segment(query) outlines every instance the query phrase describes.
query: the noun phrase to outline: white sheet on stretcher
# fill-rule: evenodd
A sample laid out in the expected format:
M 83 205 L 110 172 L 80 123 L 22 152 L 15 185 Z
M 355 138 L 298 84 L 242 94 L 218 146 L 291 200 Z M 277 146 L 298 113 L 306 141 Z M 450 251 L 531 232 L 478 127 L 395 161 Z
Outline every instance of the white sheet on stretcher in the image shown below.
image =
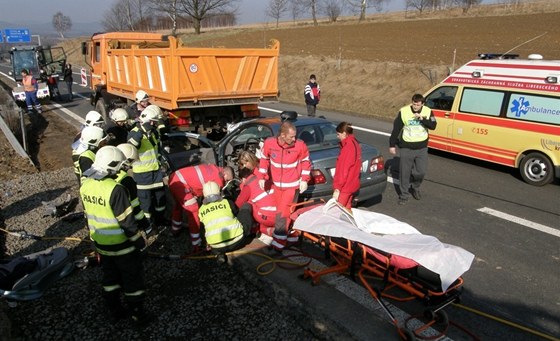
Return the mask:
M 420 234 L 416 229 L 408 224 L 399 221 L 389 216 L 359 209 L 352 209 L 352 215 L 338 206 L 332 204 L 330 200 L 325 206 L 320 206 L 302 214 L 295 220 L 293 228 L 315 234 L 342 238 L 357 242 L 388 253 L 405 257 L 413 260 L 428 269 L 440 275 L 442 290 L 446 291 L 453 282 L 469 269 L 474 258 L 473 254 L 459 247 L 443 243 L 433 236 Z

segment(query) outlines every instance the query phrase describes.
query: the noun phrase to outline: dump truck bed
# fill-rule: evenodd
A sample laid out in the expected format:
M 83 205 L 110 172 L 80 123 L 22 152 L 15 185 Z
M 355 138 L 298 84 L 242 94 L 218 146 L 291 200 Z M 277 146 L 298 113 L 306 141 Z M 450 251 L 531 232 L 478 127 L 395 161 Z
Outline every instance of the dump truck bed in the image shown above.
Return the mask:
M 107 49 L 105 74 L 100 77 L 105 78 L 107 91 L 112 94 L 133 100 L 137 90 L 146 90 L 150 95 L 150 102 L 168 110 L 266 102 L 278 101 L 278 71 L 279 41 L 272 41 L 271 47 L 260 49 L 200 48 L 180 46 L 174 37 L 168 37 L 169 42 L 122 43 L 108 42 L 113 48 Z

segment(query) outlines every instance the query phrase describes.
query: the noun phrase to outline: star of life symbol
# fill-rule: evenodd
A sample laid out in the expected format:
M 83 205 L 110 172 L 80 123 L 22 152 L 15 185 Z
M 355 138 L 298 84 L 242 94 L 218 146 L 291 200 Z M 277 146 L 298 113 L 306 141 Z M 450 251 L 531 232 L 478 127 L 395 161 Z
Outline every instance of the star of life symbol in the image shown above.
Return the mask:
M 516 99 L 512 101 L 513 106 L 510 108 L 511 112 L 515 113 L 516 118 L 522 116 L 520 115 L 525 115 L 529 110 L 530 103 L 523 97 L 519 97 L 519 99 Z

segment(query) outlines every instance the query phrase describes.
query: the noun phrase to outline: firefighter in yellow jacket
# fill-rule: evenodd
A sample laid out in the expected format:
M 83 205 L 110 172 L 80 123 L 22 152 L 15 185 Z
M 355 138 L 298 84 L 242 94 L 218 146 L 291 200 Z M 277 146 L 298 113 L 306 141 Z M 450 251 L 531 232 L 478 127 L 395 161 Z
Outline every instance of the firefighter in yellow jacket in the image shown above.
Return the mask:
M 102 283 L 103 287 L 103 295 L 110 313 L 109 319 L 114 322 L 130 316 L 136 325 L 143 326 L 149 321 L 149 315 L 144 311 L 143 304 L 145 297 L 145 281 L 141 250 L 145 248 L 145 241 L 138 228 L 137 224 L 126 188 L 117 182 L 116 178 L 125 160 L 123 153 L 117 148 L 113 146 L 105 146 L 98 151 L 94 162 L 80 188 L 80 194 L 87 217 L 87 221 L 90 233 L 90 238 L 94 241 L 97 252 L 99 254 L 103 271 Z M 124 301 L 128 307 L 128 311 L 122 306 L 120 294 L 121 289 L 124 294 Z
M 246 245 L 249 240 L 250 231 L 253 224 L 252 212 L 248 204 L 240 211 L 232 200 L 222 198 L 219 185 L 216 182 L 210 181 L 203 185 L 203 192 L 204 198 L 203 203 L 198 212 L 201 224 L 201 229 L 204 229 L 206 242 L 211 249 L 211 252 L 218 256 L 218 262 L 226 262 L 225 253 L 239 249 Z

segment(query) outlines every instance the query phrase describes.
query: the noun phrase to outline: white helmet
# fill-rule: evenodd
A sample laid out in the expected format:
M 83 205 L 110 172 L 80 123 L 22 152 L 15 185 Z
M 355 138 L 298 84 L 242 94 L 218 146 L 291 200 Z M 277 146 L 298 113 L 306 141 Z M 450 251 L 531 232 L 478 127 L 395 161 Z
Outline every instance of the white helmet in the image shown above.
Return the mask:
M 210 182 L 206 182 L 203 186 L 203 193 L 204 197 L 208 197 L 212 195 L 219 195 L 220 193 L 220 189 L 219 185 L 216 182 L 212 181 L 208 181 Z
M 154 110 L 157 114 L 158 115 L 158 119 L 163 119 L 163 113 L 160 107 L 156 105 L 152 104 L 148 106 L 143 110 L 151 109 L 149 110 Z
M 141 90 L 138 90 L 135 96 L 136 103 L 140 103 L 142 101 L 149 100 L 150 97 L 149 96 L 145 91 Z
M 128 114 L 126 110 L 122 108 L 117 108 L 113 110 L 110 115 L 112 120 L 116 122 L 128 121 Z
M 139 117 L 140 122 L 142 123 L 146 123 L 150 121 L 159 121 L 159 116 L 158 112 L 155 108 L 160 108 L 156 106 L 147 106 L 141 113 Z
M 130 161 L 135 161 L 139 159 L 138 151 L 136 147 L 129 143 L 122 143 L 117 146 L 117 147 L 124 155 L 127 161 L 132 162 Z
M 115 174 L 120 171 L 125 160 L 125 157 L 121 150 L 114 146 L 104 146 L 97 151 L 94 162 L 92 166 L 94 169 L 99 170 L 108 174 Z
M 100 143 L 100 142 L 104 140 L 104 131 L 100 127 L 94 126 L 85 126 L 81 133 L 80 142 L 85 145 L 89 147 L 98 147 Z
M 104 124 L 104 120 L 102 116 L 99 112 L 95 111 L 89 111 L 86 116 L 85 119 L 85 125 L 88 126 L 101 126 Z

